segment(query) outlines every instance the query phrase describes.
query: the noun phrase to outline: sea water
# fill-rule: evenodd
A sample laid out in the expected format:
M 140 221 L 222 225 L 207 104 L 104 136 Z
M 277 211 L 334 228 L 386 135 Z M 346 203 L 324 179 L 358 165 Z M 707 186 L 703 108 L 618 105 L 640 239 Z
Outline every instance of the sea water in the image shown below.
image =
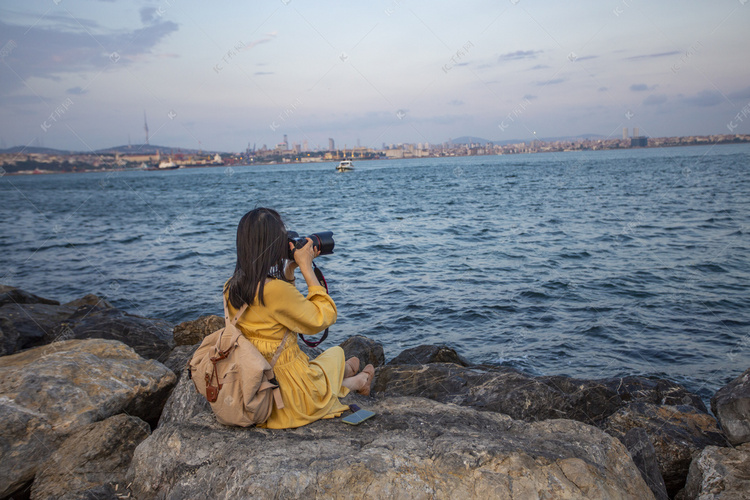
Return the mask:
M 221 286 L 234 270 L 236 226 L 243 213 L 259 205 L 277 208 L 290 228 L 302 234 L 325 230 L 334 231 L 336 253 L 318 259 L 340 313 L 327 343 L 332 346 L 357 333 L 382 342 L 388 360 L 404 349 L 423 344 L 447 344 L 473 362 L 512 366 L 536 374 L 561 374 L 589 378 L 635 374 L 667 377 L 706 397 L 750 366 L 750 145 L 717 146 L 356 162 L 354 172 L 336 172 L 334 163 L 245 166 L 153 171 L 0 177 L 0 282 L 64 302 L 93 292 L 133 314 L 179 322 L 221 312 Z

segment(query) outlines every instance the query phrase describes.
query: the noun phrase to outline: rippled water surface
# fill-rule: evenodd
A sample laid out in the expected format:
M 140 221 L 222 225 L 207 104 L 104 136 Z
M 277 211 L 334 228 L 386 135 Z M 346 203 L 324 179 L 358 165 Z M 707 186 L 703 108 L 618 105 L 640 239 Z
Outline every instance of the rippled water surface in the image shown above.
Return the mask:
M 359 333 L 383 342 L 388 359 L 406 348 L 425 343 L 447 343 L 475 362 L 510 365 L 538 374 L 564 374 L 587 378 L 643 373 L 671 378 L 706 396 L 750 366 L 750 239 L 750 145 L 361 162 L 353 172 L 336 173 L 333 163 L 135 172 L 0 177 L 0 281 L 64 302 L 94 292 L 129 312 L 178 322 L 221 311 L 221 286 L 233 270 L 236 223 L 247 210 L 260 205 L 279 209 L 290 228 L 302 233 L 332 229 L 336 242 L 335 255 L 319 258 L 339 310 L 339 321 L 331 330 L 330 346 Z

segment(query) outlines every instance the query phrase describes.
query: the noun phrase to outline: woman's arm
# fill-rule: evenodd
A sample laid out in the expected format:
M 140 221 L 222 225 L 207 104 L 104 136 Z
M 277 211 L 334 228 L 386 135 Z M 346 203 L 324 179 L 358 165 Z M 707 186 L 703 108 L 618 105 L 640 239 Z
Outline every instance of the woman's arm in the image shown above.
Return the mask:
M 313 259 L 319 255 L 320 251 L 315 249 L 310 238 L 307 238 L 307 242 L 303 248 L 295 250 L 293 255 L 295 262 L 300 269 L 309 289 L 314 286 L 322 286 L 315 275 L 312 264 Z M 290 242 L 290 249 L 294 250 L 294 244 Z M 289 267 L 288 265 L 285 273 L 288 273 Z M 290 274 L 286 274 L 288 280 Z M 294 268 L 291 272 L 293 277 Z
M 306 297 L 299 292 L 292 284 L 277 280 L 273 280 L 265 285 L 265 306 L 271 309 L 273 318 L 280 324 L 293 331 L 307 335 L 312 335 L 318 333 L 336 322 L 337 316 L 337 311 L 335 303 L 322 286 L 311 286 Z
M 295 281 L 294 271 L 299 267 L 297 263 L 293 260 L 287 262 L 284 272 L 285 277 L 287 281 L 291 282 Z

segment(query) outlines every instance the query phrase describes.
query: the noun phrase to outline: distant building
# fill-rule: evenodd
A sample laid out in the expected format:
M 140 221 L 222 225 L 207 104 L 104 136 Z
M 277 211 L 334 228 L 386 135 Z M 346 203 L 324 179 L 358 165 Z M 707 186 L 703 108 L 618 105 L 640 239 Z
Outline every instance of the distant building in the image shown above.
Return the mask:
M 640 137 L 639 133 L 639 129 L 638 127 L 634 127 L 633 130 L 633 137 Z
M 328 142 L 329 142 L 328 150 L 331 151 L 335 151 L 335 147 L 334 140 L 333 138 L 329 138 Z
M 624 128 L 623 129 L 622 138 L 623 140 L 627 140 L 628 136 L 628 128 L 626 127 Z
M 631 138 L 631 147 L 647 147 L 648 145 L 648 138 L 644 136 L 636 136 Z M 634 131 L 636 130 L 638 129 L 634 129 Z

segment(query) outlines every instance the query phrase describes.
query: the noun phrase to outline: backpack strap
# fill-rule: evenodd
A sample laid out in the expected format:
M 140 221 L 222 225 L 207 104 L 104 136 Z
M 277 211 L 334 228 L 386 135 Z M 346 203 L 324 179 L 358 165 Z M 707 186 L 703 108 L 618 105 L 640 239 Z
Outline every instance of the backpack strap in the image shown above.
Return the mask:
M 235 325 L 249 305 L 245 303 L 237 312 L 234 317 L 230 319 L 229 311 L 228 306 L 228 302 L 225 295 L 223 298 L 223 304 L 224 308 L 225 322 Z
M 275 365 L 282 352 L 288 338 L 290 337 L 291 331 L 287 330 L 285 334 L 270 363 L 272 370 Z
M 237 312 L 234 317 L 230 318 L 228 306 L 228 302 L 225 295 L 223 298 L 223 302 L 225 322 L 225 331 L 230 325 L 236 329 L 229 344 L 227 351 L 235 344 L 242 332 L 236 327 L 236 323 L 248 307 L 248 304 L 244 304 Z M 223 335 L 220 335 L 216 343 L 217 352 L 221 353 L 221 342 Z
M 272 391 L 277 408 L 282 409 L 284 408 L 284 404 L 281 395 L 280 389 L 277 381 L 276 381 L 273 369 L 281 354 L 288 338 L 290 337 L 291 331 L 287 330 L 270 363 L 271 369 L 265 373 L 270 382 L 274 384 L 275 386 Z

